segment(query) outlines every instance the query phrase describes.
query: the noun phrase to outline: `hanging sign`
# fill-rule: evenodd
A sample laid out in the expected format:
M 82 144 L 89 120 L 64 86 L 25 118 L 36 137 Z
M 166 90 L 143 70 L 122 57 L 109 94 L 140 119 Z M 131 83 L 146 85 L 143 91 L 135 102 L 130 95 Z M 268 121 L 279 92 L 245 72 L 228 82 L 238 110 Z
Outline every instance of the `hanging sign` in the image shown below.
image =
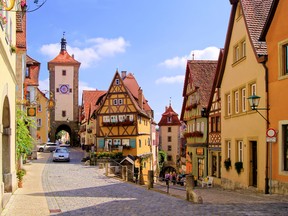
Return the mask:
M 36 107 L 28 107 L 27 110 L 27 116 L 31 117 L 35 117 L 36 115 Z

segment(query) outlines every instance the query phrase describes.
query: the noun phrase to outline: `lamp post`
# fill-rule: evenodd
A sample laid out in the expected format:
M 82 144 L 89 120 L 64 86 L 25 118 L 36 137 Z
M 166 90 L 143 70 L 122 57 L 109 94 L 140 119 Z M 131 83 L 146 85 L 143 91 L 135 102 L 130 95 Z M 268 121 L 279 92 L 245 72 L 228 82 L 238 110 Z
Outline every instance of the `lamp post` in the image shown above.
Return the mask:
M 266 145 L 266 169 L 265 186 L 265 193 L 268 194 L 268 193 L 272 194 L 272 142 L 269 142 L 270 149 L 268 150 L 268 145 Z M 270 123 L 267 117 L 266 119 L 258 110 L 269 110 L 269 108 L 260 108 L 258 107 L 260 100 L 261 97 L 256 95 L 254 93 L 249 97 L 247 98 L 249 102 L 249 104 L 252 110 L 256 110 L 258 114 L 260 114 L 262 118 L 266 120 L 267 124 L 267 128 L 268 130 L 269 126 Z M 269 161 L 268 155 L 268 151 L 269 151 L 270 162 L 269 177 L 271 179 L 268 179 L 268 159 Z

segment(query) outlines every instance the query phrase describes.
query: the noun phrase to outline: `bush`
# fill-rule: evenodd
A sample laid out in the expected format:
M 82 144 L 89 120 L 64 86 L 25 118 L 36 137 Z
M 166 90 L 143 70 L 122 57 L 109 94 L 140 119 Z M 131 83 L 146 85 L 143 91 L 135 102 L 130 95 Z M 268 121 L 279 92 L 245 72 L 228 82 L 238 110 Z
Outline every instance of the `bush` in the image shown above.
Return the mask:
M 16 173 L 18 181 L 22 181 L 24 176 L 26 173 L 27 172 L 23 169 L 21 169 L 17 170 L 17 173 Z

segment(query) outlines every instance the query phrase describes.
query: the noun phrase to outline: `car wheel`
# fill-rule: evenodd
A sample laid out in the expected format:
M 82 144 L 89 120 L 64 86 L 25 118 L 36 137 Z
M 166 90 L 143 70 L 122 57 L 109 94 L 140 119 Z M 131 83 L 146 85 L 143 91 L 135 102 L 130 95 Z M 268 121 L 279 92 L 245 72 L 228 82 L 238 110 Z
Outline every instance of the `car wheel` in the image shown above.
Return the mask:
M 43 152 L 43 150 L 45 149 L 41 148 L 40 147 L 39 152 Z

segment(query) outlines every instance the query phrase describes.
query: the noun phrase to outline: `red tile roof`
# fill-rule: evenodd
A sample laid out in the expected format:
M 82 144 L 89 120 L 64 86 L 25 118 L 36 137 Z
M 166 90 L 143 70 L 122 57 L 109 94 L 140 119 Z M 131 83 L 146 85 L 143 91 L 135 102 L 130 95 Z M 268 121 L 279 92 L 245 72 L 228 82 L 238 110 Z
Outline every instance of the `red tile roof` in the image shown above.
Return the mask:
M 134 98 L 135 99 L 136 99 L 138 105 L 138 91 L 140 87 L 133 74 L 129 73 L 123 80 L 123 82 L 128 89 L 131 93 Z M 150 111 L 152 110 L 147 101 L 144 95 L 143 96 L 143 109 L 146 111 Z
M 39 62 L 31 58 L 30 56 L 26 55 L 26 62 L 27 66 L 29 69 L 30 76 L 29 77 L 25 77 L 24 84 L 27 86 L 38 86 L 39 84 L 39 80 L 40 64 Z
M 267 55 L 267 47 L 266 42 L 260 41 L 259 40 L 261 34 L 264 26 L 266 22 L 273 0 L 240 0 L 242 8 L 243 14 L 249 34 L 251 42 L 252 42 L 255 51 L 258 56 L 265 55 Z
M 80 62 L 78 62 L 78 61 L 73 58 L 75 57 L 71 57 L 66 50 L 62 50 L 54 59 L 48 62 L 49 63 L 56 63 L 63 64 L 61 63 L 70 64 L 80 64 Z
M 168 108 L 166 106 L 166 109 L 164 113 L 162 115 L 161 119 L 158 124 L 160 126 L 166 126 L 173 125 L 171 126 L 179 125 L 180 127 L 181 123 L 179 119 L 178 116 L 178 115 L 173 109 L 170 104 Z M 172 121 L 168 122 L 168 117 L 171 117 L 172 119 Z
M 90 114 L 90 115 L 97 109 L 99 105 L 96 105 L 96 101 L 102 96 L 107 93 L 105 92 L 107 91 L 95 90 L 83 90 L 82 97 L 82 111 L 84 115 L 84 117 L 87 121 L 89 118 L 89 112 Z

